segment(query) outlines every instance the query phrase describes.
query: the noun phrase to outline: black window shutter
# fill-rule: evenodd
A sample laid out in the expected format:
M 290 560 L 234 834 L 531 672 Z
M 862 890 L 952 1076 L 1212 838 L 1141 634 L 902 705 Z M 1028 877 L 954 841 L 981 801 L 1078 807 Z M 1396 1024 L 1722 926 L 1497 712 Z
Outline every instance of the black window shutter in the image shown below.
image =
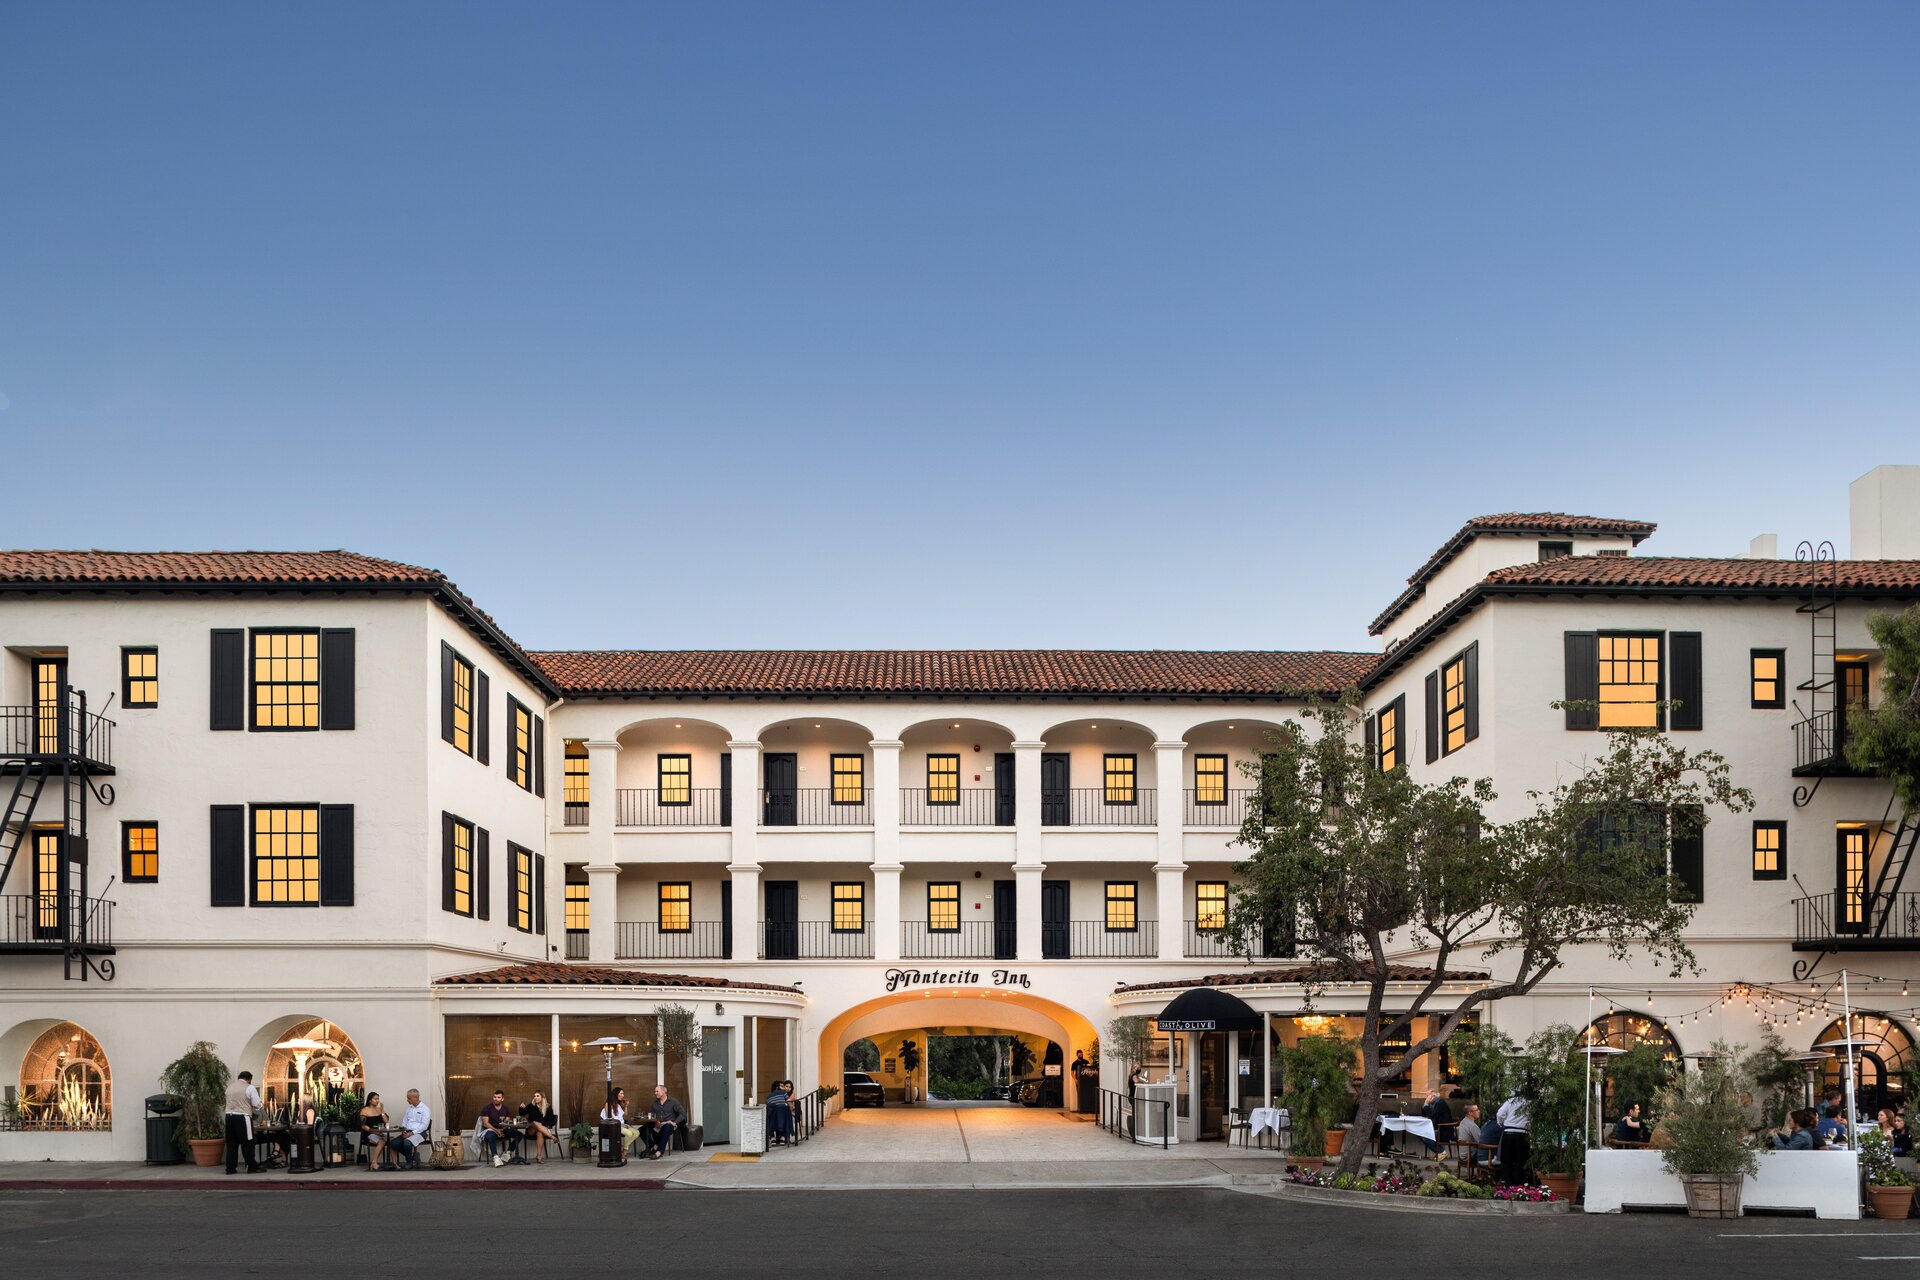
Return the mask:
M 490 920 L 490 851 L 489 834 L 485 828 L 476 828 L 474 838 L 474 897 L 476 918 L 483 920 Z
M 246 846 L 244 805 L 215 805 L 210 807 L 210 905 L 214 907 L 237 907 L 245 905 L 246 887 L 245 858 Z
M 1671 872 L 1683 887 L 1676 892 L 1675 901 L 1694 903 L 1704 902 L 1704 810 L 1697 806 L 1683 808 L 1676 818 L 1677 829 L 1671 840 Z
M 242 630 L 214 629 L 210 636 L 211 669 L 210 674 L 210 730 L 241 730 L 245 728 L 245 636 Z
M 451 646 L 443 642 L 441 652 L 440 700 L 441 704 L 441 735 L 444 741 L 452 744 L 455 740 L 455 656 Z
M 454 856 L 455 841 L 454 836 L 455 820 L 452 815 L 443 812 L 442 819 L 442 909 L 449 912 L 456 911 L 455 861 Z
M 1368 767 L 1375 768 L 1378 764 L 1377 735 L 1377 715 L 1368 715 L 1364 722 L 1364 742 Z
M 354 902 L 354 811 L 352 805 L 321 805 L 319 817 L 320 874 L 319 879 L 320 906 L 352 906 Z
M 1442 732 L 1439 710 L 1439 672 L 1431 672 L 1425 678 L 1424 687 L 1426 747 L 1425 756 L 1427 763 L 1432 763 L 1438 758 Z
M 480 764 L 485 765 L 490 764 L 490 683 L 486 673 L 476 670 L 474 689 L 474 735 L 475 757 Z
M 1464 670 L 1463 693 L 1465 701 L 1465 737 L 1468 742 L 1477 738 L 1479 729 L 1479 716 L 1478 657 L 1477 642 L 1466 648 L 1463 659 Z
M 1670 697 L 1676 704 L 1670 711 L 1669 726 L 1673 731 L 1703 730 L 1702 672 L 1703 662 L 1701 632 L 1671 632 L 1669 636 L 1669 650 L 1671 657 Z
M 320 726 L 322 730 L 351 730 L 355 728 L 355 634 L 353 629 L 323 629 L 320 638 Z
M 534 873 L 534 910 L 535 914 L 534 931 L 543 935 L 546 931 L 546 875 L 545 866 L 546 860 L 544 854 L 536 854 L 533 859 Z
M 1567 707 L 1565 713 L 1565 727 L 1570 730 L 1596 730 L 1598 726 L 1598 663 L 1597 634 L 1592 632 L 1566 632 L 1564 636 L 1565 652 L 1565 700 L 1570 703 L 1579 702 L 1591 704 L 1583 707 Z
M 532 763 L 535 796 L 541 797 L 545 795 L 544 736 L 544 718 L 537 715 L 533 719 L 533 749 L 534 757 Z
M 503 758 L 504 770 L 509 780 L 517 783 L 514 766 L 518 751 L 517 720 L 516 711 L 520 704 L 509 693 L 505 699 L 505 717 L 503 737 Z
M 724 826 L 732 826 L 732 775 L 731 752 L 723 752 L 720 757 L 720 824 Z

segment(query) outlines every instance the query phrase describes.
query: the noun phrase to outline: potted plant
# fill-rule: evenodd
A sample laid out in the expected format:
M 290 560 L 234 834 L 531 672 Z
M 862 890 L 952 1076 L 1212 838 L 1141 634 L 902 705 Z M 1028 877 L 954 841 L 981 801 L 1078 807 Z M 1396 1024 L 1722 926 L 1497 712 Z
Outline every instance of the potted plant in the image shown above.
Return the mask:
M 190 1154 L 196 1167 L 211 1167 L 220 1164 L 223 1156 L 225 1095 L 230 1079 L 229 1069 L 218 1055 L 216 1046 L 206 1041 L 198 1041 L 165 1068 L 160 1079 L 166 1093 L 178 1100 L 181 1108 L 181 1122 L 178 1128 L 178 1141 L 183 1152 Z
M 570 1140 L 570 1160 L 573 1154 L 590 1154 L 594 1151 L 595 1135 L 594 1126 L 584 1121 L 575 1123 L 569 1130 Z
M 1293 1126 L 1292 1152 L 1295 1163 L 1311 1168 L 1343 1149 L 1346 1130 L 1333 1127 L 1345 1121 L 1351 1106 L 1349 1084 L 1354 1058 L 1354 1041 L 1336 1033 L 1303 1036 L 1295 1046 L 1280 1048 L 1284 1085 L 1280 1104 L 1288 1110 Z
M 1914 1197 L 1914 1186 L 1911 1177 L 1896 1166 L 1890 1140 L 1882 1130 L 1874 1129 L 1862 1133 L 1859 1142 L 1860 1162 L 1874 1216 L 1885 1219 L 1906 1219 L 1910 1214 Z
M 1661 1097 L 1663 1120 L 1660 1141 L 1663 1167 L 1682 1181 L 1690 1217 L 1738 1218 L 1743 1179 L 1758 1172 L 1757 1153 L 1748 1136 L 1748 1124 L 1734 1050 L 1724 1042 L 1715 1042 L 1712 1053 L 1665 1090 Z
M 1516 1090 L 1527 1105 L 1529 1114 L 1530 1165 L 1557 1199 L 1573 1200 L 1585 1165 L 1587 1104 L 1585 1060 L 1578 1055 L 1579 1033 L 1562 1023 L 1543 1029 L 1528 1041 L 1524 1052 L 1515 1060 L 1518 1071 Z
M 906 1078 L 902 1091 L 903 1104 L 911 1104 L 915 1099 L 916 1093 L 912 1078 L 921 1066 L 922 1056 L 918 1042 L 910 1036 L 902 1040 L 898 1052 L 900 1063 Z

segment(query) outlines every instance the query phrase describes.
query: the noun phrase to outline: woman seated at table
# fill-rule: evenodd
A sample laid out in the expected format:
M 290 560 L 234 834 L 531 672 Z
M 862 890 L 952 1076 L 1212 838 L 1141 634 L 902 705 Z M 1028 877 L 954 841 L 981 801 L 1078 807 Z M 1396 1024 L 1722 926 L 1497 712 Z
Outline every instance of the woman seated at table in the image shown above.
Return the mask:
M 599 1118 L 603 1122 L 611 1122 L 620 1124 L 623 1137 L 623 1150 L 631 1148 L 639 1133 L 638 1128 L 627 1124 L 627 1100 L 624 1088 L 617 1088 L 612 1102 L 601 1109 Z
M 794 1126 L 790 1098 L 783 1081 L 775 1080 L 770 1084 L 766 1098 L 766 1105 L 771 1146 L 793 1145 Z
M 528 1140 L 535 1150 L 535 1163 L 544 1163 L 544 1142 L 555 1137 L 557 1119 L 554 1111 L 545 1101 L 542 1093 L 536 1090 L 532 1095 L 530 1101 L 520 1109 L 520 1116 L 528 1123 Z
M 1815 1130 L 1815 1117 L 1811 1110 L 1802 1109 L 1789 1112 L 1787 1126 L 1773 1137 L 1773 1147 L 1777 1150 L 1816 1150 L 1820 1145 Z
M 378 1168 L 386 1151 L 385 1131 L 389 1123 L 378 1092 L 369 1092 L 359 1113 L 358 1119 L 362 1151 L 366 1158 L 367 1171 L 371 1172 Z

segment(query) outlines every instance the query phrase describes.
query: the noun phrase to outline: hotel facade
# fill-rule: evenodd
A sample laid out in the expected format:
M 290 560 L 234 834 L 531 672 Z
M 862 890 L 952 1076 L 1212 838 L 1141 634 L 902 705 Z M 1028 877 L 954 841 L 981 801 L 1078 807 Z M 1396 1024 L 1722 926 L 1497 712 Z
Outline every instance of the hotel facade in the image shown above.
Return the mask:
M 592 1115 L 605 1065 L 588 1040 L 622 1037 L 615 1078 L 635 1094 L 664 1081 L 718 1143 L 772 1078 L 837 1085 L 848 1047 L 872 1039 L 892 1092 L 926 1085 L 894 1053 L 901 1040 L 964 1032 L 1020 1035 L 1043 1071 L 1093 1047 L 1115 1015 L 1155 1015 L 1185 988 L 1220 987 L 1267 1015 L 1265 1030 L 1200 1035 L 1180 1052 L 1183 1138 L 1216 1137 L 1225 1111 L 1271 1096 L 1276 1046 L 1360 1008 L 1339 986 L 1311 998 L 1282 924 L 1234 951 L 1215 928 L 1235 887 L 1252 760 L 1307 696 L 1363 690 L 1367 741 L 1383 767 L 1492 779 L 1501 815 L 1580 768 L 1608 725 L 1649 724 L 1724 755 L 1757 804 L 1672 850 L 1672 871 L 1697 905 L 1688 937 L 1703 971 L 1678 979 L 1583 948 L 1532 995 L 1499 1003 L 1488 1020 L 1519 1039 L 1556 1021 L 1687 1052 L 1757 1036 L 1757 1017 L 1725 995 L 1741 983 L 1786 985 L 1850 968 L 1867 1087 L 1893 1098 L 1912 1055 L 1920 947 L 1920 883 L 1907 875 L 1917 830 L 1880 780 L 1852 775 L 1843 760 L 1849 714 L 1880 700 L 1883 666 L 1865 622 L 1920 600 L 1920 468 L 1879 468 L 1854 484 L 1851 554 L 1680 560 L 1642 553 L 1653 523 L 1548 513 L 1476 517 L 1429 557 L 1372 625 L 1376 651 L 526 651 L 439 572 L 350 553 L 0 552 L 0 1159 L 140 1159 L 142 1104 L 168 1061 L 202 1038 L 284 1100 L 307 1079 L 425 1095 L 438 1121 L 466 1128 L 493 1089 L 549 1092 L 567 1124 Z M 664 1005 L 692 1009 L 706 1042 L 698 1057 L 663 1052 L 655 1014 Z M 1795 1052 L 1825 1037 L 1838 1008 L 1787 1030 Z M 1451 1064 L 1438 1054 L 1415 1066 L 1407 1088 L 1443 1083 Z M 330 1046 L 300 1060 L 275 1046 L 297 1037 Z M 1430 971 L 1409 951 L 1399 998 Z

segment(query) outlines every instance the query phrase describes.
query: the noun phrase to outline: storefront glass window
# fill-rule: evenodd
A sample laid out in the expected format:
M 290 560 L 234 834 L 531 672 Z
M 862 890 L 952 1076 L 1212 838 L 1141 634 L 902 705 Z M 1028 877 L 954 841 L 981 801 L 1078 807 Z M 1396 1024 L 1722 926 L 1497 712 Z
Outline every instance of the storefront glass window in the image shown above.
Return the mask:
M 606 1097 L 606 1062 L 603 1050 L 580 1047 L 596 1039 L 612 1036 L 636 1042 L 616 1052 L 613 1059 L 613 1080 L 616 1087 L 626 1089 L 629 1114 L 642 1112 L 652 1104 L 652 1088 L 659 1082 L 656 1020 L 650 1015 L 608 1015 L 576 1016 L 563 1015 L 560 1019 L 560 1088 L 555 1106 L 562 1123 L 595 1122 Z
M 551 1019 L 546 1016 L 484 1016 L 450 1015 L 445 1018 L 446 1116 L 436 1116 L 435 1134 L 468 1131 L 496 1088 L 505 1092 L 508 1104 L 516 1108 L 527 1101 L 535 1088 L 545 1092 L 550 1086 L 552 1066 Z

